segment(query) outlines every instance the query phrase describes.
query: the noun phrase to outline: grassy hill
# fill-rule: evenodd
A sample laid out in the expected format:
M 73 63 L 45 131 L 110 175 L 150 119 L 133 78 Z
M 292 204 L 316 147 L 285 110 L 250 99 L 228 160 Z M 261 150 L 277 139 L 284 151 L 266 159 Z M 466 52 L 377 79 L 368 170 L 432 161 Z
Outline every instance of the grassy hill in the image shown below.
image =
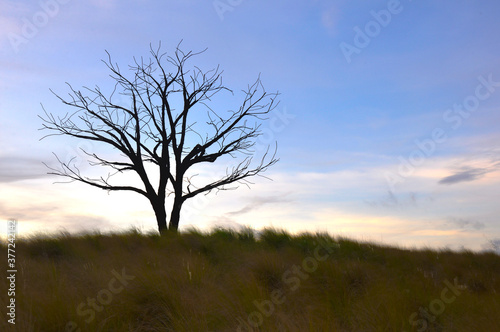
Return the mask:
M 206 234 L 193 231 L 163 237 L 132 232 L 111 235 L 91 234 L 76 236 L 38 237 L 16 241 L 17 278 L 16 283 L 16 331 L 399 331 L 500 331 L 500 256 L 493 253 L 454 252 L 447 250 L 407 250 L 333 237 L 323 234 L 305 234 L 294 236 L 275 230 L 265 230 L 257 240 L 250 229 L 239 233 L 219 229 Z M 0 300 L 4 312 L 0 325 L 0 331 L 14 331 L 6 318 L 8 279 L 2 278 Z M 8 270 L 5 258 L 0 264 L 3 271 Z

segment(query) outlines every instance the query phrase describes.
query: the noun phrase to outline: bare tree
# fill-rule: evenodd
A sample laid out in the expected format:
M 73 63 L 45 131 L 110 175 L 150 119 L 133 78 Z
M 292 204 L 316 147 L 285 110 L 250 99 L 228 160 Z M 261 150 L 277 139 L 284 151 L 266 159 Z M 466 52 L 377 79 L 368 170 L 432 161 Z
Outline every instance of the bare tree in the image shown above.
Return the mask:
M 82 175 L 77 165 L 62 160 L 56 156 L 60 166 L 51 168 L 49 174 L 69 178 L 69 182 L 78 181 L 108 191 L 130 191 L 145 196 L 149 201 L 155 213 L 159 231 L 163 233 L 168 230 L 177 231 L 182 207 L 186 200 L 202 193 L 207 194 L 214 190 L 226 190 L 236 188 L 228 185 L 242 183 L 249 184 L 248 178 L 261 174 L 276 162 L 275 153 L 268 149 L 255 163 L 252 157 L 257 139 L 261 135 L 260 124 L 277 105 L 277 93 L 266 93 L 259 78 L 243 92 L 243 99 L 238 109 L 222 113 L 213 109 L 207 104 L 215 94 L 226 91 L 233 95 L 232 91 L 223 85 L 219 67 L 204 72 L 197 66 L 188 67 L 187 63 L 191 58 L 204 52 L 183 52 L 178 45 L 173 55 L 169 56 L 165 53 L 160 53 L 161 45 L 156 50 L 151 48 L 151 57 L 147 60 L 134 58 L 134 65 L 128 67 L 133 74 L 128 78 L 112 60 L 109 54 L 105 63 L 115 84 L 113 92 L 106 95 L 97 85 L 94 89 L 84 88 L 88 96 L 70 86 L 69 98 L 65 99 L 53 92 L 62 102 L 74 110 L 63 117 L 57 117 L 43 109 L 46 116 L 40 116 L 43 122 L 43 129 L 52 131 L 47 136 L 62 135 L 99 143 L 119 151 L 121 158 L 114 159 L 82 150 L 89 158 L 89 165 L 108 167 L 108 173 L 106 177 L 93 178 Z M 196 165 L 213 162 L 224 156 L 240 158 L 232 167 L 226 167 L 226 174 L 201 185 L 192 182 L 193 175 L 187 172 Z M 139 186 L 117 184 L 110 180 L 112 175 L 126 172 L 135 172 L 143 183 Z M 116 92 L 130 100 L 130 108 L 114 101 Z M 168 226 L 166 204 L 168 195 L 174 195 Z M 146 165 L 153 165 L 156 176 L 152 176 L 151 167 Z M 200 125 L 200 116 L 205 118 L 204 124 Z

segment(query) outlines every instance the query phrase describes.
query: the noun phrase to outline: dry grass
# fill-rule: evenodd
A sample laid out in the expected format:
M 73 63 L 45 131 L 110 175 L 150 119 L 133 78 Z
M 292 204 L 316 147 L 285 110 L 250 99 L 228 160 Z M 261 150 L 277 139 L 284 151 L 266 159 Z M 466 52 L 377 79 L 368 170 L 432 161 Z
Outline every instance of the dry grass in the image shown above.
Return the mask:
M 500 258 L 497 254 L 424 250 L 405 250 L 331 237 L 324 234 L 306 234 L 292 236 L 283 231 L 267 230 L 256 239 L 250 229 L 239 233 L 217 229 L 206 235 L 195 231 L 162 237 L 131 232 L 111 235 L 93 234 L 74 236 L 64 234 L 58 237 L 39 237 L 17 241 L 17 304 L 16 331 L 288 331 L 500 331 Z M 3 277 L 0 306 L 7 308 L 7 280 Z M 0 324 L 0 331 L 13 331 L 4 314 Z M 121 284 L 115 274 L 124 272 L 131 277 Z M 98 297 L 95 310 L 86 301 Z M 6 260 L 1 260 L 0 266 L 6 272 Z

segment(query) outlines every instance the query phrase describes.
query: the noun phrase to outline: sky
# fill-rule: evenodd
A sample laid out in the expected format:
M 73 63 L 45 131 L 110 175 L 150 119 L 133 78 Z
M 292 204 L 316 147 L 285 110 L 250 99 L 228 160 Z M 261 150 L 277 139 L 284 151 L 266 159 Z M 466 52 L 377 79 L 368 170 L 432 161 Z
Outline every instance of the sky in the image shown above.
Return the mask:
M 473 1 L 345 1 L 267 1 L 255 0 L 177 1 L 129 0 L 91 1 L 59 0 L 23 1 L 0 0 L 0 220 L 17 219 L 19 235 L 47 232 L 118 231 L 135 227 L 144 231 L 156 230 L 156 222 L 148 201 L 137 194 L 118 192 L 110 193 L 78 183 L 58 184 L 43 163 L 55 165 L 54 153 L 64 160 L 73 158 L 86 174 L 99 174 L 99 169 L 89 166 L 80 150 L 101 151 L 96 143 L 81 142 L 59 136 L 40 139 L 48 133 L 41 130 L 43 109 L 61 117 L 69 111 L 49 90 L 66 96 L 69 82 L 75 88 L 100 86 L 108 87 L 113 83 L 103 62 L 107 50 L 123 70 L 135 59 L 149 56 L 150 45 L 160 45 L 170 55 L 182 39 L 182 50 L 207 51 L 195 58 L 195 65 L 208 69 L 221 65 L 224 84 L 236 92 L 226 102 L 237 107 L 242 91 L 260 75 L 267 92 L 279 91 L 279 105 L 262 125 L 264 135 L 257 144 L 262 148 L 277 141 L 279 162 L 261 178 L 254 178 L 252 187 L 198 197 L 186 203 L 179 229 L 247 226 L 283 228 L 291 232 L 319 232 L 410 248 L 438 248 L 482 250 L 500 245 L 500 39 L 498 32 L 499 1 Z M 209 179 L 214 170 L 201 170 L 200 179 Z M 225 162 L 214 167 L 220 171 L 232 165 Z M 5 237 L 7 226 L 0 230 Z

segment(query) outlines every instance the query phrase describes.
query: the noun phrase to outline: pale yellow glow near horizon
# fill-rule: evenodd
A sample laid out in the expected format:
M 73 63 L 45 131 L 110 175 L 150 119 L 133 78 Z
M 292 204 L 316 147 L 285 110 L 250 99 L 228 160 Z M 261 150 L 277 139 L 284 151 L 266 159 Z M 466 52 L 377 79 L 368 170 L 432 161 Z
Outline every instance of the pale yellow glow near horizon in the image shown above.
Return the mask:
M 216 227 L 233 227 L 248 226 L 257 230 L 269 227 L 286 230 L 291 233 L 310 232 L 326 232 L 334 236 L 343 236 L 363 241 L 378 242 L 406 247 L 443 247 L 450 244 L 467 246 L 478 250 L 487 239 L 480 232 L 468 233 L 455 228 L 445 229 L 440 228 L 444 218 L 439 216 L 432 219 L 418 214 L 418 210 L 404 215 L 396 210 L 373 209 L 361 202 L 356 205 L 343 205 L 327 202 L 313 202 L 308 196 L 329 190 L 326 194 L 353 190 L 348 185 L 365 184 L 366 190 L 373 190 L 374 184 L 368 181 L 376 176 L 343 171 L 339 173 L 302 173 L 296 174 L 278 173 L 273 175 L 274 181 L 261 181 L 249 190 L 244 187 L 237 190 L 208 195 L 199 195 L 186 203 L 181 216 L 180 231 L 194 227 L 206 232 Z M 27 236 L 37 233 L 57 233 L 63 231 L 74 233 L 85 231 L 122 231 L 134 227 L 146 232 L 157 230 L 155 217 L 147 199 L 135 193 L 113 192 L 109 194 L 102 190 L 79 183 L 53 185 L 50 179 L 39 179 L 5 183 L 0 192 L 0 200 L 4 219 L 13 218 L 19 219 L 19 236 Z M 487 173 L 489 183 L 484 178 L 476 182 L 459 184 L 464 188 L 474 187 L 490 194 L 496 190 L 491 185 L 500 181 L 499 172 Z M 420 178 L 410 178 L 407 182 L 424 181 L 443 177 L 442 169 L 428 167 L 419 171 Z M 456 199 L 464 199 L 456 193 L 453 186 L 438 186 L 439 191 L 445 193 L 445 200 L 439 204 L 456 204 Z M 282 201 L 263 204 L 266 198 L 281 197 Z M 6 230 L 0 230 L 1 237 L 5 238 Z M 468 197 L 469 201 L 476 198 Z

